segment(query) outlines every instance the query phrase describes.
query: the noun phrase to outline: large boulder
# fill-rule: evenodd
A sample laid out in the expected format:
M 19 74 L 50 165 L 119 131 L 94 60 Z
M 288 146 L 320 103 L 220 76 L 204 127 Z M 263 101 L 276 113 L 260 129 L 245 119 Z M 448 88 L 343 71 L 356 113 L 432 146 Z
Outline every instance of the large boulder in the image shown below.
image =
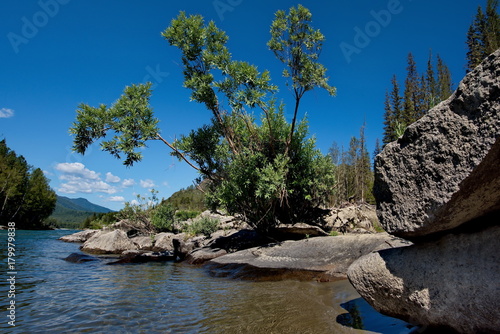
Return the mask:
M 153 246 L 152 250 L 155 251 L 173 251 L 174 247 L 172 242 L 175 237 L 179 238 L 183 237 L 181 235 L 177 235 L 173 233 L 167 232 L 163 232 L 156 235 L 155 234 Z
M 388 144 L 376 160 L 375 182 L 374 191 L 378 204 L 378 216 L 386 231 L 404 238 L 414 238 L 452 229 L 481 216 L 500 210 L 500 50 L 498 50 L 464 78 L 457 90 L 451 97 L 434 108 L 418 121 L 408 127 L 403 136 L 396 141 Z
M 137 246 L 128 238 L 127 233 L 121 230 L 115 230 L 110 232 L 106 231 L 100 231 L 93 236 L 88 240 L 81 246 L 81 250 L 88 253 L 99 254 L 120 254 L 128 250 L 136 250 Z
M 241 279 L 264 280 L 277 280 L 288 279 L 329 281 L 341 279 L 345 279 L 348 267 L 361 256 L 367 254 L 376 249 L 400 246 L 404 241 L 384 233 L 370 235 L 351 235 L 331 237 L 319 237 L 297 241 L 286 241 L 281 243 L 252 248 L 215 258 L 205 265 L 214 276 L 228 276 Z
M 360 295 L 381 313 L 423 326 L 429 326 L 437 328 L 448 328 L 461 333 L 498 333 L 500 326 L 500 292 L 498 276 L 500 272 L 500 254 L 498 250 L 498 241 L 500 237 L 500 226 L 496 225 L 475 233 L 449 234 L 436 241 L 429 241 L 406 247 L 382 250 L 362 257 L 349 268 L 348 277 Z
M 100 231 L 98 230 L 85 230 L 73 234 L 60 237 L 59 240 L 66 242 L 84 243 L 94 235 Z

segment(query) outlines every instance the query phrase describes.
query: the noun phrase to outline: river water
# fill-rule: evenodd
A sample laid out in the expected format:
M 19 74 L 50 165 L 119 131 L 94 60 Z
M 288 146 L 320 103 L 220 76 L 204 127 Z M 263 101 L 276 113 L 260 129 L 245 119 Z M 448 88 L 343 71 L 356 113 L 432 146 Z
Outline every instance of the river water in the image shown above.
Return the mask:
M 159 263 L 116 265 L 106 265 L 106 260 L 76 264 L 64 261 L 65 256 L 78 251 L 79 245 L 57 241 L 59 237 L 75 231 L 16 231 L 15 246 L 15 267 L 8 269 L 7 231 L 0 231 L 0 259 L 2 263 L 0 294 L 0 333 L 266 333 L 366 333 L 366 330 L 381 333 L 408 333 L 407 323 L 380 315 L 361 299 L 348 281 L 324 283 L 287 281 L 275 282 L 253 282 L 211 277 L 203 268 L 177 263 Z M 14 312 L 7 309 L 11 300 L 15 301 L 15 323 L 8 316 Z M 15 284 L 8 281 L 11 276 L 15 276 Z M 15 274 L 9 274 L 14 268 Z

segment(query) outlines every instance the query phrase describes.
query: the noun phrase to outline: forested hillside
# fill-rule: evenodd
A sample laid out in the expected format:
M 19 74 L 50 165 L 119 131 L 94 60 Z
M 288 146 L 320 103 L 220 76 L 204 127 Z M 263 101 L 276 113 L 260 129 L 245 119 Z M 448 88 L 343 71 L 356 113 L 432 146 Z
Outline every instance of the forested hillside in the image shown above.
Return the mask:
M 48 180 L 41 169 L 30 165 L 22 155 L 18 155 L 6 145 L 6 139 L 0 140 L 0 225 L 6 225 L 10 222 L 15 222 L 16 229 L 41 229 L 49 227 L 45 221 L 55 208 L 56 198 L 55 192 L 50 188 Z

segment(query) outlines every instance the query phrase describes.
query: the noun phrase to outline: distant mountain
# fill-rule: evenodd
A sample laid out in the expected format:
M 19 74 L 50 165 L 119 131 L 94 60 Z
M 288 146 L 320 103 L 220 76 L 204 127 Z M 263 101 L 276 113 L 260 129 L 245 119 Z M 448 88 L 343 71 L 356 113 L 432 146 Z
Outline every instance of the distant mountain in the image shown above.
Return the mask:
M 113 210 L 94 204 L 83 198 L 72 199 L 64 196 L 57 196 L 56 206 L 54 211 L 50 217 L 56 219 L 58 224 L 60 227 L 79 228 L 85 219 L 95 213 L 107 213 Z
M 56 211 L 58 206 L 66 209 L 78 211 L 105 213 L 111 212 L 112 210 L 95 204 L 88 201 L 87 199 L 81 198 L 72 199 L 67 197 L 61 196 L 57 196 Z

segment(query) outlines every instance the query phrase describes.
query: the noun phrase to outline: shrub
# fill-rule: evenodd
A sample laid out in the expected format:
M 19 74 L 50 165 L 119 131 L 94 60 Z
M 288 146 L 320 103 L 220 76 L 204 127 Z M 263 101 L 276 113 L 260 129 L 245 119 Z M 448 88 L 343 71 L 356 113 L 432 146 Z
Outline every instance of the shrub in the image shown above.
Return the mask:
M 180 210 L 175 213 L 175 218 L 179 221 L 186 221 L 186 220 L 195 218 L 202 213 L 199 211 L 192 211 L 184 210 Z
M 163 232 L 172 232 L 175 230 L 174 225 L 175 221 L 174 216 L 175 218 L 175 211 L 171 205 L 167 204 L 161 204 L 155 208 L 151 212 L 150 217 L 151 223 L 158 231 Z
M 201 217 L 201 218 L 194 221 L 186 227 L 187 233 L 194 235 L 197 235 L 202 234 L 208 237 L 218 229 L 219 221 L 219 220 L 214 218 L 208 217 Z

